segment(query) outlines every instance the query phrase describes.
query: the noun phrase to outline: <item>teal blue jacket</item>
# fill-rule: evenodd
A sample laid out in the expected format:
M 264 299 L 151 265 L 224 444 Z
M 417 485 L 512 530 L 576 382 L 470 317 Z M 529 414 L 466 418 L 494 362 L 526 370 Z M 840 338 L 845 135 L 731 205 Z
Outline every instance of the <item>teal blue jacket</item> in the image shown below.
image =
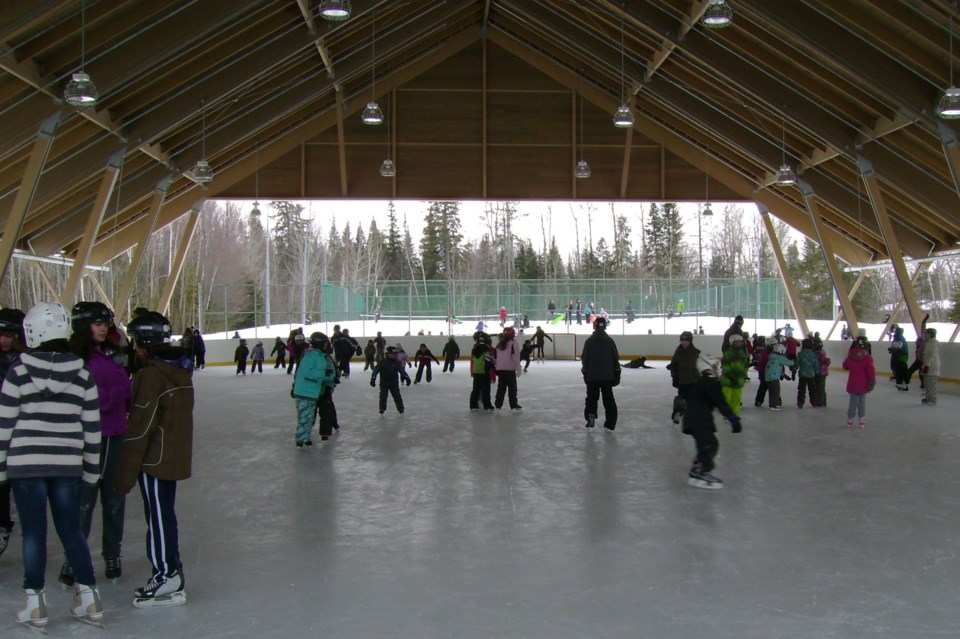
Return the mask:
M 304 353 L 297 367 L 293 387 L 294 398 L 316 400 L 329 388 L 333 388 L 335 381 L 335 369 L 323 352 L 313 348 L 309 348 Z

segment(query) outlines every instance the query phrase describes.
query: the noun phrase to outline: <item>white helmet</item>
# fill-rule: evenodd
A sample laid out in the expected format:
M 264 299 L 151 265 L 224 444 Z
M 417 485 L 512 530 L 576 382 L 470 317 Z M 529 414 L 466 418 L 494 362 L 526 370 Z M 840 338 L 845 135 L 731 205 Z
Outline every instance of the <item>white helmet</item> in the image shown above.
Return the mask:
M 782 355 L 786 353 L 786 348 L 783 344 L 779 343 L 778 343 L 774 345 L 772 349 L 774 353 L 780 354 Z
M 701 375 L 705 373 L 711 377 L 719 377 L 720 364 L 716 358 L 710 355 L 701 354 L 697 361 L 697 367 L 698 371 Z
M 70 315 L 60 303 L 54 302 L 43 302 L 34 305 L 25 316 L 23 324 L 27 348 L 35 348 L 44 342 L 55 339 L 65 339 L 69 338 L 71 331 Z

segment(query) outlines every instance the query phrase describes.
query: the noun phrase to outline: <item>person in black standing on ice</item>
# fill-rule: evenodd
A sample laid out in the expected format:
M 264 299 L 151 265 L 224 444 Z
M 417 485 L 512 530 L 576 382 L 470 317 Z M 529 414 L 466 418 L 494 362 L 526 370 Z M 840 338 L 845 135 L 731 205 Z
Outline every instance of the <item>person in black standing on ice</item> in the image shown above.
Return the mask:
M 384 414 L 387 406 L 387 398 L 388 392 L 393 398 L 399 414 L 404 414 L 404 406 L 400 391 L 400 379 L 404 381 L 408 387 L 412 382 L 402 363 L 398 361 L 396 348 L 391 346 L 386 348 L 385 358 L 374 367 L 370 382 L 370 387 L 376 387 L 376 379 L 380 375 L 379 409 L 380 415 Z
M 437 359 L 427 347 L 425 343 L 421 343 L 418 350 L 414 356 L 417 362 L 417 370 L 414 382 L 416 384 L 422 380 L 424 370 L 426 370 L 426 380 L 429 384 L 432 380 L 432 361 L 440 365 Z
M 386 339 L 382 336 L 382 332 L 378 331 L 376 336 L 373 341 L 376 349 L 375 358 L 375 363 L 379 363 L 380 361 L 384 359 L 385 353 L 386 343 Z
M 607 320 L 599 316 L 593 323 L 594 333 L 585 341 L 581 355 L 581 370 L 586 388 L 586 396 L 584 412 L 587 428 L 593 428 L 597 419 L 598 401 L 602 395 L 605 416 L 604 427 L 611 431 L 615 429 L 618 416 L 617 404 L 612 389 L 620 384 L 621 370 L 618 350 L 614 341 L 606 332 Z
M 547 320 L 552 320 L 556 314 L 556 305 L 554 300 L 550 299 L 547 306 L 548 316 Z
M 723 336 L 720 353 L 725 353 L 730 347 L 730 337 L 735 334 L 741 335 L 746 340 L 748 336 L 743 329 L 744 318 L 740 315 L 737 315 L 732 324 L 726 331 Z
M 287 348 L 281 337 L 277 336 L 274 346 L 269 356 L 275 356 L 275 369 L 283 367 L 286 368 L 286 360 Z
M 553 343 L 553 339 L 543 331 L 542 327 L 538 326 L 533 336 L 534 354 L 538 361 L 544 361 L 544 351 L 545 339 L 549 340 Z
M 449 338 L 442 351 L 442 355 L 444 358 L 444 363 L 442 372 L 447 372 L 448 368 L 452 374 L 454 371 L 456 361 L 460 356 L 460 348 L 454 336 L 450 335 Z
M 582 314 L 583 308 L 581 300 L 577 298 L 575 303 L 576 321 L 578 325 L 582 325 Z
M 287 374 L 291 374 L 308 346 L 304 335 L 302 327 L 292 330 L 287 341 L 287 354 L 289 359 L 287 367 Z
M 693 344 L 693 334 L 689 331 L 683 331 L 680 336 L 680 343 L 675 352 L 668 367 L 671 373 L 673 387 L 677 389 L 677 395 L 674 401 L 671 419 L 675 424 L 679 424 L 685 409 L 685 400 L 693 384 L 698 383 L 700 376 L 697 367 L 697 360 L 701 353 Z
M 362 354 L 362 350 L 357 341 L 349 335 L 348 329 L 343 329 L 338 337 L 332 340 L 335 356 L 342 379 L 347 379 L 350 375 L 350 363 L 353 356 Z
M 194 335 L 194 343 L 195 365 L 194 370 L 205 368 L 205 357 L 206 349 L 204 340 L 199 329 L 194 329 L 193 333 Z
M 240 375 L 241 373 L 246 376 L 247 358 L 250 352 L 245 339 L 241 339 L 235 351 L 234 360 L 236 364 L 236 375 Z

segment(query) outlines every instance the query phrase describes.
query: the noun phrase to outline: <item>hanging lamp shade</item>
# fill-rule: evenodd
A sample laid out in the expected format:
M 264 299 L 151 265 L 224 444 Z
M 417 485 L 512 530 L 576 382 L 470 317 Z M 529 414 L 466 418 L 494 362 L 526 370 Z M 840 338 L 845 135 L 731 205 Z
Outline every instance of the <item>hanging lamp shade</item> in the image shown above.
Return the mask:
M 372 101 L 367 104 L 362 113 L 362 120 L 364 124 L 371 125 L 377 125 L 382 124 L 384 118 L 381 109 L 376 101 Z
M 620 128 L 628 128 L 634 126 L 634 118 L 631 108 L 624 102 L 617 110 L 613 117 L 613 125 Z
M 709 28 L 714 29 L 724 28 L 732 24 L 733 18 L 733 10 L 725 0 L 710 0 L 710 4 L 704 12 L 702 18 L 703 25 Z
M 206 159 L 199 159 L 193 169 L 193 176 L 195 181 L 202 184 L 210 183 L 214 177 L 214 173 Z
M 581 159 L 577 164 L 575 170 L 575 177 L 581 179 L 585 179 L 591 177 L 591 170 L 589 165 L 586 161 Z
M 255 201 L 252 209 L 250 213 L 251 218 L 259 219 L 261 216 L 261 212 L 259 208 L 259 202 Z
M 709 203 L 705 203 L 705 207 L 701 213 L 701 216 L 706 217 L 711 217 L 713 216 L 713 212 L 711 208 Z
M 94 106 L 97 103 L 99 96 L 98 90 L 88 74 L 81 71 L 72 74 L 71 80 L 66 85 L 64 91 L 64 99 L 66 103 L 72 106 L 83 108 Z
M 352 9 L 350 0 L 323 0 L 320 4 L 319 10 L 320 16 L 327 20 L 334 22 L 346 20 L 350 18 Z
M 960 88 L 953 86 L 949 86 L 945 91 L 937 106 L 937 114 L 944 119 L 955 119 L 960 118 Z
M 390 158 L 386 158 L 382 163 L 380 167 L 380 175 L 383 177 L 394 177 L 396 174 L 396 170 L 395 166 L 393 162 Z
M 797 178 L 795 173 L 791 165 L 784 163 L 779 168 L 777 180 L 777 184 L 783 186 L 788 186 L 796 184 Z

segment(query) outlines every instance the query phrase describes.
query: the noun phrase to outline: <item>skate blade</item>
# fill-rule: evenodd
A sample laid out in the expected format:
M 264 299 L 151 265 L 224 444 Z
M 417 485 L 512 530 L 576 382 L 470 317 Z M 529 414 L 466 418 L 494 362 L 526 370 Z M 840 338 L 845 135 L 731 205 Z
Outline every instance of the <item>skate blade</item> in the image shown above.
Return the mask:
M 171 593 L 173 594 L 158 596 L 160 597 L 139 599 L 135 598 L 133 603 L 134 607 L 139 608 L 165 607 L 172 606 L 181 606 L 187 604 L 187 598 L 185 593 Z
M 48 634 L 46 627 L 46 622 L 42 625 L 37 625 L 36 623 L 29 621 L 18 621 L 18 625 L 29 629 L 42 634 Z
M 88 616 L 84 616 L 80 617 L 75 616 L 74 619 L 76 621 L 88 625 L 100 628 L 104 628 L 105 627 L 102 621 L 102 615 L 100 619 L 93 619 Z
M 715 482 L 710 482 L 698 479 L 692 478 L 688 478 L 688 485 L 694 487 L 703 489 L 714 490 L 723 488 L 723 484 Z

